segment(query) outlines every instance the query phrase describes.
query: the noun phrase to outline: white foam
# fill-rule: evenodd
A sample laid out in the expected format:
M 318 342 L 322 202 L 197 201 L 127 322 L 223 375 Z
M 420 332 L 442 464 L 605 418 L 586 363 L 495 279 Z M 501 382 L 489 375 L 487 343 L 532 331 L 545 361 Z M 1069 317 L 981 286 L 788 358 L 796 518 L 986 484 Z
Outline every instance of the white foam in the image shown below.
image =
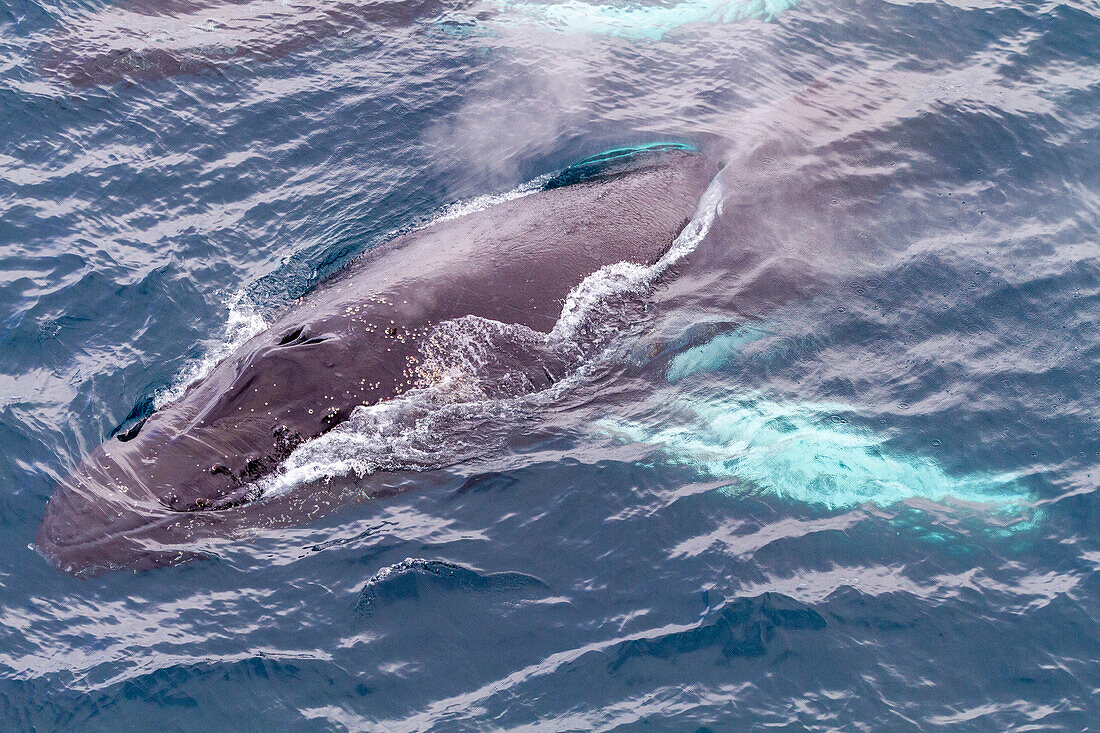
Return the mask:
M 706 235 L 720 211 L 722 192 L 720 177 L 715 177 L 702 196 L 692 219 L 684 228 L 664 255 L 650 267 L 626 262 L 620 262 L 605 266 L 588 276 L 572 289 L 566 300 L 561 314 L 551 333 L 551 338 L 565 340 L 575 336 L 581 325 L 592 318 L 594 310 L 620 297 L 643 293 L 666 270 L 696 248 Z
M 298 447 L 274 472 L 256 482 L 256 495 L 267 497 L 283 494 L 301 485 L 325 481 L 335 477 L 363 477 L 379 472 L 427 470 L 477 456 L 493 445 L 493 437 L 480 430 L 476 443 L 470 440 L 474 427 L 487 424 L 510 424 L 524 407 L 519 398 L 488 399 L 469 375 L 456 371 L 444 375 L 430 387 L 411 390 L 392 400 L 355 409 L 349 419 L 327 433 Z
M 447 206 L 435 217 L 431 220 L 431 224 L 452 220 L 487 209 L 498 204 L 524 197 L 539 190 L 548 178 L 548 176 L 544 176 L 523 184 L 512 190 L 502 193 L 486 194 L 464 201 L 453 203 Z

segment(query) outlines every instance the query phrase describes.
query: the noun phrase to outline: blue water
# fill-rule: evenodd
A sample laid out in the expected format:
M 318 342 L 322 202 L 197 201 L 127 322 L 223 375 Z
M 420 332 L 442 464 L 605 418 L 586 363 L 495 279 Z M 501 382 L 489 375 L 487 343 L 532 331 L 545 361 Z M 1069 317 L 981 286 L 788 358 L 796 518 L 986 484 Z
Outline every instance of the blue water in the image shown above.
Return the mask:
M 387 15 L 299 0 L 281 4 L 9 0 L 0 11 L 0 721 L 9 730 L 396 730 L 539 729 L 1080 730 L 1100 727 L 1100 135 L 1100 12 L 1094 2 L 780 1 L 387 3 Z M 646 294 L 647 310 L 568 386 L 495 422 L 502 439 L 429 466 L 398 496 L 348 506 L 310 524 L 255 532 L 178 568 L 77 579 L 53 569 L 30 545 L 54 485 L 141 406 L 164 400 L 230 345 L 351 258 L 461 203 L 504 192 L 606 151 L 659 143 L 696 147 L 724 163 L 722 225 Z

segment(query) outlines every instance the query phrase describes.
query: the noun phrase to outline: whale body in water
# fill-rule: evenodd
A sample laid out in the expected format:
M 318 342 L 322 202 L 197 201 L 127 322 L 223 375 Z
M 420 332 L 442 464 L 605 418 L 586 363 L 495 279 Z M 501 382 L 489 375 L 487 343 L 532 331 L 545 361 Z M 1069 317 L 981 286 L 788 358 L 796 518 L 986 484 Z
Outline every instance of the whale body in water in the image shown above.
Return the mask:
M 795 0 L 681 0 L 672 4 L 584 0 L 550 3 L 525 0 L 332 0 L 133 0 L 66 16 L 64 29 L 51 36 L 39 63 L 43 71 L 81 88 L 125 81 L 150 81 L 177 75 L 219 71 L 236 62 L 264 62 L 306 49 L 327 39 L 374 27 L 401 29 L 428 23 L 458 33 L 494 33 L 513 28 L 535 28 L 563 34 L 608 35 L 641 40 L 658 40 L 682 26 L 723 23 L 751 17 L 773 18 Z
M 80 575 L 121 568 L 140 569 L 175 564 L 202 554 L 194 550 L 196 540 L 226 537 L 267 523 L 307 521 L 328 498 L 312 492 L 267 497 L 259 487 L 296 449 L 336 428 L 357 410 L 392 400 L 443 378 L 447 356 L 462 345 L 447 333 L 481 330 L 479 364 L 499 395 L 521 395 L 542 390 L 577 367 L 582 349 L 547 338 L 563 319 L 563 303 L 588 275 L 619 262 L 642 266 L 658 262 L 688 225 L 717 171 L 707 157 L 683 146 L 671 145 L 612 152 L 583 161 L 544 181 L 538 190 L 473 213 L 437 221 L 367 253 L 315 288 L 213 368 L 172 403 L 111 438 L 92 453 L 54 490 L 35 540 L 38 551 L 59 568 Z M 372 495 L 386 493 L 381 481 Z
M 376 25 L 388 28 L 408 28 L 421 21 L 443 18 L 458 6 L 450 0 L 342 0 L 320 3 L 315 0 L 144 0 L 118 3 L 89 13 L 75 13 L 66 19 L 65 27 L 51 38 L 39 62 L 45 73 L 64 79 L 78 88 L 127 81 L 149 81 L 177 75 L 216 71 L 233 62 L 266 61 L 306 49 L 326 38 Z

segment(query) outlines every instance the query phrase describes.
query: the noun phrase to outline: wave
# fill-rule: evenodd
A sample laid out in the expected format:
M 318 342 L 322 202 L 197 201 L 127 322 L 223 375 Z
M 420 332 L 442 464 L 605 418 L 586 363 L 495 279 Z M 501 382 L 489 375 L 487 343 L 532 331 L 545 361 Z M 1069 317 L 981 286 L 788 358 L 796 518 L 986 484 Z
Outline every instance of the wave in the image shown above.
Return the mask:
M 356 605 L 356 614 L 361 618 L 374 616 L 388 605 L 426 595 L 437 595 L 456 592 L 535 595 L 548 591 L 548 586 L 538 578 L 518 572 L 483 572 L 451 562 L 421 558 L 407 558 L 403 561 L 382 568 L 368 580 L 359 595 Z

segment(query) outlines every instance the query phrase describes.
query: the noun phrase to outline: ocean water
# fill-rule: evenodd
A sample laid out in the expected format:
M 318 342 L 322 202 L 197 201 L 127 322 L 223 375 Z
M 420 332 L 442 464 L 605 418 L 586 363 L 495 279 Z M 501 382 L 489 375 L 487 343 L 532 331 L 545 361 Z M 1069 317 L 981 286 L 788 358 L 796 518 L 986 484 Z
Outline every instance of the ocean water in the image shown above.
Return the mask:
M 1096 3 L 975 0 L 388 1 L 339 3 L 193 0 L 10 0 L 0 7 L 0 726 L 7 730 L 836 730 L 1085 730 L 1100 726 L 1100 24 Z M 287 304 L 358 255 L 413 227 L 524 194 L 585 157 L 657 143 L 693 146 L 722 165 L 676 255 L 652 268 L 609 268 L 564 303 L 556 337 L 629 295 L 636 308 L 554 389 L 517 399 L 420 395 L 354 419 L 295 453 L 271 480 L 284 489 L 391 467 L 413 468 L 402 493 L 204 548 L 210 558 L 165 569 L 77 578 L 54 569 L 32 543 L 54 485 L 120 425 L 173 397 Z M 480 349 L 460 332 L 454 353 Z

